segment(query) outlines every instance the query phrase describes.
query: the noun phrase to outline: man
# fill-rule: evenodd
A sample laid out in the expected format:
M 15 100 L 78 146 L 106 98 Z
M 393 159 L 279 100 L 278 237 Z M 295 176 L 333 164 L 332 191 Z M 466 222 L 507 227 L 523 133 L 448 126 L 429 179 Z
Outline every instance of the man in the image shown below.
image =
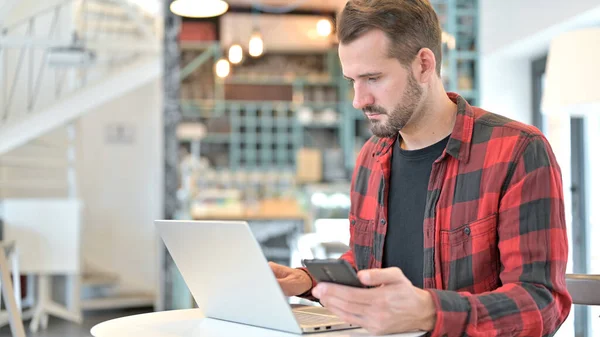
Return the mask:
M 355 87 L 354 107 L 363 110 L 370 123 L 374 136 L 366 143 L 358 156 L 351 186 L 350 233 L 350 250 L 342 256 L 356 268 L 363 284 L 376 287 L 361 289 L 325 283 L 316 285 L 306 270 L 270 264 L 285 294 L 319 299 L 322 304 L 347 322 L 362 326 L 372 333 L 383 334 L 422 329 L 436 336 L 550 336 L 557 330 L 570 312 L 571 300 L 566 288 L 565 277 L 568 251 L 560 170 L 548 142 L 537 129 L 471 106 L 460 96 L 445 91 L 441 77 L 441 28 L 433 8 L 425 0 L 350 0 L 338 18 L 339 53 L 344 75 Z

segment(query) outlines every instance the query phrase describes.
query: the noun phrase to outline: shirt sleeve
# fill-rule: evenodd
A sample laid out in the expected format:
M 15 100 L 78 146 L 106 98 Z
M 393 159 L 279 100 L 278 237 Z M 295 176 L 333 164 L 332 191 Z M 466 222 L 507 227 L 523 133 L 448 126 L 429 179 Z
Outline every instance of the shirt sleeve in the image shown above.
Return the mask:
M 501 196 L 498 218 L 498 246 L 501 262 L 500 287 L 494 291 L 475 295 L 470 293 L 428 289 L 434 300 L 437 311 L 435 328 L 431 336 L 548 336 L 557 330 L 569 314 L 572 302 L 566 287 L 565 275 L 568 256 L 568 245 L 564 207 L 563 189 L 560 169 L 549 144 L 543 136 L 533 136 L 525 139 L 512 164 L 512 174 L 505 183 Z

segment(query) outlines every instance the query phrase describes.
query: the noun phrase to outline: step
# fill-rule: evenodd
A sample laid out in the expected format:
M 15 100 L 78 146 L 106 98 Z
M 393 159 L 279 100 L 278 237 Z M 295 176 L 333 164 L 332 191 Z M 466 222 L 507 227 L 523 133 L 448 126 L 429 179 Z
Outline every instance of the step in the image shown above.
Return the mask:
M 69 166 L 66 158 L 43 158 L 38 156 L 36 157 L 27 157 L 19 156 L 17 152 L 6 155 L 0 156 L 0 166 L 4 167 L 27 168 L 36 168 L 59 169 L 68 169 Z
M 17 189 L 32 190 L 36 189 L 43 190 L 60 190 L 65 188 L 68 184 L 68 180 L 57 180 L 51 181 L 47 180 L 19 179 L 21 180 L 12 179 L 10 180 L 0 180 L 0 189 Z
M 88 0 L 87 6 L 84 11 L 87 13 L 101 14 L 105 16 L 113 16 L 117 17 L 127 15 L 127 11 L 118 1 L 122 0 Z M 129 6 L 132 10 L 144 20 L 144 22 L 150 23 L 157 19 L 152 14 L 148 13 L 141 8 L 135 5 L 131 4 L 126 4 L 125 7 Z
M 153 307 L 155 303 L 155 295 L 147 293 L 124 293 L 117 295 L 108 297 L 104 297 L 88 299 L 81 299 L 81 310 L 98 310 L 119 309 L 143 307 Z
M 99 286 L 107 287 L 117 285 L 119 280 L 118 276 L 116 274 L 104 273 L 90 273 L 82 275 L 81 284 L 84 287 L 101 287 Z
M 53 190 L 47 189 L 44 190 L 40 189 L 12 189 L 0 188 L 0 199 L 26 199 L 37 198 L 41 199 L 52 198 L 66 198 L 69 196 L 68 192 L 68 188 L 64 187 L 66 188 Z

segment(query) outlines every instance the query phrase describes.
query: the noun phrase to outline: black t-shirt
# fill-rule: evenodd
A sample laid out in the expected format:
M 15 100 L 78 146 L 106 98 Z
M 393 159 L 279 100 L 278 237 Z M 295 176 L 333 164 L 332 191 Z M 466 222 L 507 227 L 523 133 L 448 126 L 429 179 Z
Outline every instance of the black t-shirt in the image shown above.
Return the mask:
M 423 288 L 424 243 L 423 226 L 427 192 L 432 165 L 441 155 L 449 140 L 449 136 L 439 142 L 423 149 L 408 151 L 400 148 L 400 137 L 394 144 L 392 158 L 388 197 L 388 227 L 385 239 L 382 267 L 399 267 L 415 287 Z

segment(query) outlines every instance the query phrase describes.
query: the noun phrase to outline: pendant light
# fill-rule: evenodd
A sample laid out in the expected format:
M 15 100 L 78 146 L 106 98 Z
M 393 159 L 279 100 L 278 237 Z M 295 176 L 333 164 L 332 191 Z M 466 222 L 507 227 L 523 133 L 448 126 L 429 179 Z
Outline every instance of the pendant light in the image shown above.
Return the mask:
M 235 64 L 240 64 L 243 59 L 243 49 L 241 45 L 237 43 L 231 45 L 228 52 L 228 56 L 230 63 Z
M 221 78 L 226 78 L 230 73 L 230 68 L 231 70 L 230 64 L 228 60 L 224 58 L 222 58 L 216 63 L 215 67 L 215 71 L 218 77 Z
M 170 10 L 175 14 L 180 16 L 196 18 L 205 18 L 219 16 L 225 13 L 229 7 L 228 3 L 222 0 L 174 0 L 170 6 Z
M 258 57 L 262 55 L 264 51 L 264 43 L 261 35 L 259 31 L 255 30 L 251 37 L 251 38 L 249 42 L 249 52 L 250 56 L 254 57 Z
M 331 21 L 327 19 L 322 19 L 318 21 L 317 26 L 317 32 L 319 36 L 326 37 L 332 34 L 333 28 Z

